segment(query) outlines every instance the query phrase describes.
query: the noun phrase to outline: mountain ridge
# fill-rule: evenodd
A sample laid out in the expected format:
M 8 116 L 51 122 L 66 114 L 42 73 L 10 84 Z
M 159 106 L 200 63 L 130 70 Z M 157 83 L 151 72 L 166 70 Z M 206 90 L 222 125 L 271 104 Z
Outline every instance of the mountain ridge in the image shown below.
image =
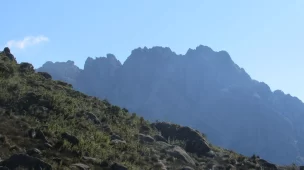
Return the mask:
M 112 104 L 105 100 L 101 101 L 95 97 L 86 95 L 73 89 L 72 85 L 58 80 L 53 80 L 51 75 L 45 72 L 36 72 L 30 63 L 18 63 L 10 60 L 5 53 L 0 53 L 0 122 L 0 159 L 0 169 L 10 170 L 19 169 L 45 169 L 49 170 L 56 169 L 64 169 L 129 170 L 189 170 L 212 169 L 255 169 L 276 170 L 291 170 L 301 167 L 291 166 L 280 166 L 270 163 L 256 155 L 246 157 L 229 150 L 217 147 L 208 142 L 205 135 L 198 131 L 188 127 L 166 122 L 155 122 L 151 123 L 133 113 Z
M 131 54 L 123 64 L 106 64 L 108 59 L 104 56 L 103 63 L 107 66 L 97 65 L 93 70 L 85 69 L 81 72 L 84 76 L 75 78 L 74 88 L 87 94 L 108 100 L 113 103 L 145 117 L 149 120 L 163 120 L 194 127 L 205 132 L 213 143 L 226 148 L 233 149 L 245 155 L 256 153 L 276 163 L 289 164 L 293 162 L 304 163 L 301 158 L 304 153 L 304 141 L 301 135 L 304 129 L 300 120 L 304 118 L 304 106 L 301 100 L 279 90 L 272 91 L 266 83 L 253 80 L 245 70 L 234 63 L 227 51 L 216 52 L 207 46 L 199 45 L 194 49 L 190 49 L 183 55 L 178 55 L 167 47 L 139 48 L 132 50 Z M 42 67 L 36 71 L 53 72 Z M 277 155 L 272 154 L 276 150 Z

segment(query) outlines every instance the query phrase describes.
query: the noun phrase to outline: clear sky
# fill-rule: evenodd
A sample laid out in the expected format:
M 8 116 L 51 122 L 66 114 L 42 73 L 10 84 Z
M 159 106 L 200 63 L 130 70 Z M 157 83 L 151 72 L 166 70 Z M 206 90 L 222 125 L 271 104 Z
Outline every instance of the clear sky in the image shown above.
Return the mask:
M 304 43 L 304 0 L 180 0 L 91 0 L 87 1 L 79 0 L 54 0 L 44 1 L 34 0 L 30 1 L 20 0 L 9 0 L 1 2 L 0 17 L 1 25 L 0 32 L 0 47 L 9 46 L 18 61 L 32 62 L 35 67 L 40 67 L 45 61 L 63 61 L 72 60 L 82 69 L 87 56 L 96 57 L 104 56 L 108 53 L 113 53 L 122 63 L 129 56 L 132 49 L 139 47 L 165 46 L 169 47 L 178 54 L 183 54 L 190 48 L 194 48 L 200 44 L 209 46 L 215 50 L 227 50 L 234 61 L 248 72 L 252 78 L 265 82 L 270 85 L 272 90 L 281 89 L 285 92 L 304 100 L 304 81 L 303 77 L 304 71 L 303 47 Z

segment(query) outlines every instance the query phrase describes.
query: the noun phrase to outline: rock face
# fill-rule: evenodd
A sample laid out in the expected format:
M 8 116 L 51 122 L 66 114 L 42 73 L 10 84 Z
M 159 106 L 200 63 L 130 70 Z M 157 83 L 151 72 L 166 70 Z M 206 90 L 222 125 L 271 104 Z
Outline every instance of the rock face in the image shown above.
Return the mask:
M 94 59 L 89 57 L 86 61 L 84 66 L 84 70 L 81 71 L 78 76 L 76 80 L 75 88 L 90 95 L 95 96 L 101 96 L 104 98 L 108 98 L 109 94 L 110 96 L 112 91 L 111 89 L 115 86 L 114 81 L 115 83 L 115 77 L 117 69 L 121 67 L 121 63 L 116 59 L 114 55 L 108 53 L 107 57 L 101 57 Z M 94 90 L 96 89 L 100 89 L 98 91 Z M 96 77 L 100 77 L 97 80 Z
M 205 133 L 210 141 L 216 145 L 235 150 L 245 155 L 250 156 L 256 154 L 272 162 L 283 164 L 289 164 L 293 162 L 300 163 L 304 154 L 304 125 L 302 121 L 304 117 L 304 104 L 297 98 L 278 90 L 272 92 L 267 84 L 253 80 L 244 70 L 234 63 L 228 53 L 224 51 L 215 52 L 209 47 L 201 45 L 194 49 L 189 49 L 185 55 L 177 55 L 168 48 L 159 47 L 134 49 L 123 65 L 112 55 L 95 59 L 88 58 L 82 71 L 74 65 L 70 66 L 71 62 L 59 64 L 47 62 L 39 71 L 50 73 L 54 79 L 60 79 L 72 84 L 74 88 L 89 95 L 97 96 L 102 99 L 106 99 L 116 105 L 127 108 L 131 112 L 135 112 L 147 119 L 169 121 L 186 126 L 190 126 Z M 189 151 L 192 146 L 201 145 L 196 143 L 188 143 Z
M 80 70 L 76 65 L 75 67 L 74 62 L 69 60 L 70 61 L 64 62 L 54 62 L 56 63 L 50 62 L 51 61 L 45 63 L 42 67 L 37 69 L 36 71 L 39 72 L 47 72 L 51 75 L 53 79 L 58 80 L 64 81 L 70 84 L 74 84 L 73 85 L 76 83 L 76 79 L 80 72 Z

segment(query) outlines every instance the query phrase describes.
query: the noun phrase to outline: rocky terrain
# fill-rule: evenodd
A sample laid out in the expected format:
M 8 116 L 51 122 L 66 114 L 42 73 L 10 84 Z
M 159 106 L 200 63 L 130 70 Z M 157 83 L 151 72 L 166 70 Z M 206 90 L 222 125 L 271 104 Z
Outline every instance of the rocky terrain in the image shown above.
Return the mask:
M 234 150 L 244 155 L 249 156 L 255 154 L 275 163 L 288 165 L 294 163 L 304 165 L 304 140 L 303 136 L 304 132 L 304 104 L 297 98 L 278 90 L 272 91 L 266 83 L 254 80 L 246 73 L 244 69 L 235 64 L 228 53 L 224 51 L 217 52 L 206 46 L 201 45 L 193 49 L 189 49 L 185 55 L 178 55 L 166 47 L 141 48 L 134 49 L 123 65 L 112 54 L 94 59 L 90 57 L 86 60 L 83 71 L 70 62 L 48 62 L 36 70 L 50 73 L 54 79 L 71 83 L 75 89 L 89 95 L 104 99 L 118 106 L 127 108 L 130 112 L 134 112 L 148 120 L 152 121 L 159 120 L 172 122 L 197 129 L 205 133 L 212 143 L 225 148 Z
M 61 81 L 55 81 L 50 74 L 43 72 L 36 73 L 31 63 L 18 63 L 9 59 L 3 51 L 0 55 L 0 164 L 0 169 L 36 169 L 80 169 L 85 170 L 89 169 L 136 170 L 157 170 L 166 169 L 170 170 L 231 169 L 242 169 L 246 170 L 253 169 L 298 169 L 299 167 L 291 166 L 279 167 L 255 155 L 248 157 L 238 154 L 232 151 L 215 146 L 208 142 L 204 134 L 192 128 L 166 122 L 155 122 L 151 123 L 133 113 L 129 113 L 127 109 L 113 105 L 105 100 L 101 101 L 95 97 L 89 96 L 77 91 L 73 90 L 72 85 Z

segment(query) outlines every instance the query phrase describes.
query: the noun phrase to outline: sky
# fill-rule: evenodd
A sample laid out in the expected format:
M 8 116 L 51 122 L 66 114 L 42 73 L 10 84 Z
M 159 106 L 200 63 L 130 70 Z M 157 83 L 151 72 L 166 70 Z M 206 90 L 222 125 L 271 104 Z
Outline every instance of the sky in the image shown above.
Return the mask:
M 19 62 L 30 62 L 37 68 L 47 61 L 62 61 L 73 60 L 78 67 L 82 68 L 87 57 L 99 57 L 104 56 L 108 53 L 113 53 L 122 63 L 130 55 L 132 50 L 139 47 L 147 47 L 160 46 L 169 47 L 178 54 L 185 54 L 189 48 L 196 48 L 199 44 L 208 46 L 216 51 L 225 50 L 230 54 L 235 63 L 246 70 L 253 79 L 267 83 L 273 90 L 280 89 L 304 101 L 304 81 L 303 77 L 304 69 L 304 56 L 302 51 L 304 43 L 304 0 L 298 0 L 191 0 L 187 1 L 183 0 L 113 0 L 109 1 L 97 0 L 84 1 L 80 0 L 60 0 L 44 1 L 34 0 L 30 1 L 11 0 L 1 2 L 0 17 L 1 24 L 0 31 L 0 49 L 8 45 Z

